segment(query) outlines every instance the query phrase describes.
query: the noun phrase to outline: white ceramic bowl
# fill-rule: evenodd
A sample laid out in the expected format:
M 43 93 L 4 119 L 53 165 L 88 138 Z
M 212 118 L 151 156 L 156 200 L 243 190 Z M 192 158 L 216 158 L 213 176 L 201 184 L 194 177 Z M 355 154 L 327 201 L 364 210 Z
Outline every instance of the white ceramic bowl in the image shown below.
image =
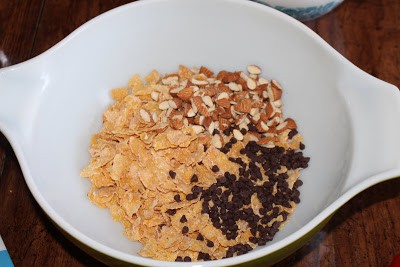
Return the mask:
M 89 157 L 87 150 L 91 135 L 99 130 L 103 111 L 111 103 L 109 88 L 123 86 L 133 73 L 145 74 L 153 68 L 166 72 L 175 70 L 181 63 L 191 66 L 206 65 L 213 69 L 241 70 L 251 63 L 261 66 L 268 78 L 279 80 L 284 88 L 284 114 L 296 119 L 307 146 L 305 153 L 311 157 L 310 167 L 302 173 L 301 202 L 285 228 L 277 234 L 273 241 L 244 255 L 216 261 L 193 263 L 193 266 L 224 266 L 247 262 L 263 257 L 271 262 L 287 254 L 278 252 L 294 245 L 316 229 L 337 209 L 357 193 L 374 184 L 400 175 L 400 93 L 396 87 L 379 80 L 361 71 L 334 50 L 312 31 L 294 19 L 266 6 L 249 1 L 233 0 L 155 0 L 137 2 L 120 7 L 91 20 L 54 47 L 32 60 L 0 70 L 0 128 L 12 145 L 20 163 L 27 183 L 34 197 L 49 217 L 64 233 L 96 256 L 113 263 L 122 262 L 153 266 L 187 266 L 188 263 L 162 262 L 137 256 L 140 243 L 131 242 L 123 236 L 123 227 L 112 220 L 107 210 L 101 209 L 90 203 L 86 196 L 90 186 L 89 180 L 78 177 L 80 170 L 88 163 Z
M 315 19 L 330 12 L 340 4 L 344 1 L 342 0 L 254 0 L 260 3 L 265 4 L 289 15 L 299 20 L 305 21 Z

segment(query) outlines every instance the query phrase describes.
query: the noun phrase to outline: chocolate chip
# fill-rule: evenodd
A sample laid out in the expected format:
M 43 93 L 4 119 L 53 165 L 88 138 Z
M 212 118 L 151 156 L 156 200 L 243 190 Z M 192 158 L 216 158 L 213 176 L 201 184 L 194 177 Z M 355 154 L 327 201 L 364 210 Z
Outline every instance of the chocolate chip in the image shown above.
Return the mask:
M 199 232 L 196 238 L 196 240 L 203 241 L 204 241 L 204 238 L 202 234 L 200 233 Z
M 183 235 L 184 234 L 185 234 L 189 232 L 189 230 L 188 226 L 184 226 L 181 231 Z
M 207 247 L 214 247 L 214 243 L 212 241 L 208 240 L 207 241 L 207 245 L 206 243 Z
M 190 257 L 189 256 L 185 256 L 183 260 L 185 262 L 191 262 L 192 261 Z
M 180 196 L 181 195 L 178 194 L 174 195 L 174 199 L 176 202 L 180 202 L 181 200 Z
M 197 194 L 201 193 L 203 190 L 203 188 L 199 186 L 196 185 L 191 188 L 192 193 Z
M 183 258 L 181 256 L 177 256 L 175 260 L 177 262 L 183 262 Z
M 197 260 L 205 260 L 203 261 L 211 260 L 211 256 L 207 253 L 201 252 L 199 252 Z
M 182 215 L 181 219 L 180 217 L 180 222 L 182 223 L 186 223 L 187 221 L 187 219 L 185 215 Z
M 196 199 L 198 196 L 197 194 L 192 194 L 194 193 L 186 195 L 186 200 L 190 200 L 188 201 Z
M 303 150 L 305 149 L 305 145 L 302 143 L 300 143 L 299 147 L 302 151 Z
M 217 135 L 218 134 L 219 136 L 220 132 L 218 129 L 214 129 L 212 135 Z
M 292 139 L 297 133 L 298 135 L 298 131 L 295 129 L 293 129 L 289 132 L 288 137 L 290 139 Z
M 169 215 L 172 216 L 176 214 L 176 209 L 169 209 L 165 212 Z
M 195 173 L 191 178 L 190 182 L 193 183 L 198 182 L 198 177 Z
M 211 169 L 213 172 L 218 172 L 219 171 L 219 167 L 217 165 L 213 165 Z
M 169 176 L 173 179 L 175 179 L 176 175 L 176 173 L 174 171 L 170 170 L 169 172 Z

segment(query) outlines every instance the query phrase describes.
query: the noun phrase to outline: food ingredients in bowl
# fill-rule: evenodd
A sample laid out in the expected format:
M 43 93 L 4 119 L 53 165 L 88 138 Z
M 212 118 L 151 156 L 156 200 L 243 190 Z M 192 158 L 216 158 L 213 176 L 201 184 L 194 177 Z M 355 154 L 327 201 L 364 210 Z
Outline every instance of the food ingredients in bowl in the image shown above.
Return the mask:
M 243 254 L 270 241 L 287 220 L 300 200 L 298 187 L 302 185 L 300 170 L 308 166 L 309 158 L 303 155 L 303 138 L 297 129 L 294 119 L 282 117 L 282 88 L 278 82 L 260 77 L 261 69 L 256 65 L 247 66 L 247 72 L 220 71 L 216 76 L 209 68 L 191 69 L 181 65 L 176 73 L 162 75 L 154 69 L 144 80 L 138 75 L 134 75 L 126 87 L 114 89 L 112 93 L 115 103 L 104 112 L 102 130 L 93 136 L 90 146 L 90 164 L 82 170 L 81 176 L 90 178 L 92 186 L 88 194 L 90 200 L 97 205 L 109 209 L 113 218 L 124 225 L 127 237 L 144 245 L 139 255 L 165 261 L 190 261 L 219 259 Z

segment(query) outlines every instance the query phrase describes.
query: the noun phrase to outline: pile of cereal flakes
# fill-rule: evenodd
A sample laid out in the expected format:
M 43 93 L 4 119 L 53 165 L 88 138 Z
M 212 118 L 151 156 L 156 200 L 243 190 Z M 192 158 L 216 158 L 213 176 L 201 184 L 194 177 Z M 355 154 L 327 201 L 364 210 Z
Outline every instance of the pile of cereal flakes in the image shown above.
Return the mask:
M 103 115 L 103 125 L 101 131 L 93 136 L 90 146 L 91 161 L 81 172 L 81 177 L 89 177 L 92 184 L 88 197 L 95 204 L 109 209 L 113 218 L 124 225 L 125 233 L 131 240 L 141 242 L 144 246 L 138 253 L 143 256 L 166 261 L 183 261 L 214 260 L 243 254 L 270 241 L 287 220 L 300 200 L 298 187 L 303 184 L 299 178 L 300 170 L 308 166 L 309 158 L 303 156 L 303 137 L 298 133 L 295 121 L 290 118 L 284 118 L 282 112 L 282 88 L 278 82 L 260 77 L 261 70 L 258 66 L 249 65 L 246 72 L 220 71 L 216 76 L 209 68 L 191 69 L 180 65 L 178 72 L 165 75 L 153 70 L 143 81 L 139 75 L 134 75 L 126 87 L 111 90 L 115 102 Z

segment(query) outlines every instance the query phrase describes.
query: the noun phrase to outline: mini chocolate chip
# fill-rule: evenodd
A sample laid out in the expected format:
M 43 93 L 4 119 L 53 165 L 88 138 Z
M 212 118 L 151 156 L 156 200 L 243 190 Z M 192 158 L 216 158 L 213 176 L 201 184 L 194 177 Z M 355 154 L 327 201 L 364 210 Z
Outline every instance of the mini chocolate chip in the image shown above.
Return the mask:
M 207 242 L 207 246 L 210 247 L 214 247 L 214 243 L 212 241 L 208 240 Z
M 219 150 L 223 153 L 226 154 L 229 152 L 229 149 L 225 147 L 223 147 Z
M 291 139 L 299 132 L 295 129 L 293 129 L 289 132 L 288 137 L 290 139 Z
M 203 190 L 203 188 L 199 186 L 196 185 L 191 188 L 192 193 L 197 194 L 201 193 Z
M 203 241 L 204 241 L 204 238 L 202 234 L 200 233 L 198 233 L 196 240 Z
M 244 136 L 247 132 L 248 131 L 244 128 L 243 127 L 240 131 Z
M 180 222 L 182 223 L 186 223 L 187 221 L 187 219 L 185 215 L 182 215 L 181 219 L 180 217 Z
M 177 194 L 174 196 L 174 200 L 177 202 L 180 202 L 181 200 L 180 196 L 181 195 Z
M 198 176 L 196 174 L 192 174 L 194 175 L 192 176 L 190 182 L 193 183 L 198 182 Z
M 183 260 L 185 262 L 191 262 L 192 261 L 190 257 L 189 256 L 185 256 Z
M 192 200 L 196 199 L 198 195 L 193 193 L 191 194 L 186 195 L 186 200 Z
M 296 181 L 293 186 L 293 187 L 297 189 L 299 187 L 303 185 L 303 184 L 302 180 L 298 180 L 300 179 L 296 180 Z
M 176 173 L 174 171 L 170 170 L 169 172 L 169 176 L 173 179 L 175 179 L 176 175 Z
M 219 171 L 219 167 L 217 165 L 213 165 L 211 169 L 213 172 L 218 172 Z
M 230 141 L 232 144 L 236 144 L 238 140 L 234 137 L 233 136 L 230 140 Z
M 175 260 L 177 262 L 183 262 L 183 258 L 181 256 L 177 256 Z
M 181 231 L 183 235 L 184 234 L 185 234 L 189 232 L 189 230 L 188 226 L 184 226 Z
M 176 214 L 176 209 L 169 209 L 165 212 L 169 215 L 172 216 Z
M 302 143 L 300 143 L 299 147 L 302 151 L 303 150 L 305 149 L 305 145 Z

